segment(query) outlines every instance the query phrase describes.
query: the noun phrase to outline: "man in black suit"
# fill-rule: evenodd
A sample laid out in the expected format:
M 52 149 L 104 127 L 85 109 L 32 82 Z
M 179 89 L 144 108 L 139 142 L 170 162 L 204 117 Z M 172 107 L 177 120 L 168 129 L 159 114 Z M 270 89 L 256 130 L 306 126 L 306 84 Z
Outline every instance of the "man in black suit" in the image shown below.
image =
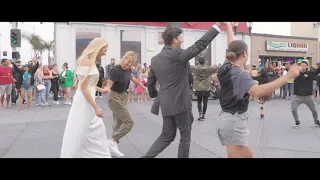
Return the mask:
M 179 129 L 181 136 L 178 153 L 178 158 L 189 158 L 189 153 L 191 138 L 191 129 L 193 121 L 192 106 L 190 95 L 189 77 L 190 66 L 189 61 L 203 51 L 220 32 L 220 27 L 223 23 L 218 22 L 197 41 L 190 47 L 186 49 L 181 49 L 181 45 L 183 41 L 181 34 L 182 34 L 182 30 L 178 27 L 174 26 L 168 26 L 162 35 L 165 45 L 161 52 L 152 58 L 151 63 L 150 71 L 147 84 L 149 92 L 151 98 L 157 97 L 152 108 L 153 114 L 160 106 L 163 118 L 163 126 L 161 135 L 154 143 L 144 157 L 149 158 L 154 158 L 175 140 L 177 128 Z M 159 92 L 157 92 L 155 85 L 158 79 L 160 86 Z

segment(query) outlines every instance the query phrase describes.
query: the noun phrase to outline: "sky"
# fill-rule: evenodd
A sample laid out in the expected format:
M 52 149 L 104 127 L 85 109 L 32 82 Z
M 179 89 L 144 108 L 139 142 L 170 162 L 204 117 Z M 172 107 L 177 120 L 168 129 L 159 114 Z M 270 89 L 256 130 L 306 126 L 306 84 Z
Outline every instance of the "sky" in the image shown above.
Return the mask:
M 38 22 L 25 22 L 18 24 L 18 28 L 21 29 L 22 33 L 34 33 L 41 36 L 45 41 L 49 41 L 54 39 L 54 23 L 45 23 L 41 24 Z M 290 22 L 253 22 L 253 26 L 252 31 L 254 33 L 270 34 L 281 35 L 285 35 L 290 36 Z M 0 57 L 2 58 L 2 51 L 8 51 L 8 57 L 11 58 L 11 54 L 12 50 L 10 46 L 10 35 L 11 23 L 7 22 L 0 22 L 0 49 L 1 53 Z M 28 62 L 32 57 L 31 51 L 31 47 L 26 40 L 22 40 L 22 46 L 19 50 L 21 58 L 21 60 Z M 44 51 L 43 59 L 47 59 L 48 53 Z

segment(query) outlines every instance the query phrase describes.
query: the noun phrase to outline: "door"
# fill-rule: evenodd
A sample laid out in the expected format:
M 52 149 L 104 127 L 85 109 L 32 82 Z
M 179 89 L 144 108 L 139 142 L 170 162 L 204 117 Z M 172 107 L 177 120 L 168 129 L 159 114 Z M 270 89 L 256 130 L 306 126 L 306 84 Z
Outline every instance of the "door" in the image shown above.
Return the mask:
M 133 51 L 137 53 L 138 55 L 136 63 L 134 65 L 135 67 L 138 63 L 142 64 L 144 62 L 145 56 L 145 51 L 142 51 L 146 49 L 145 46 L 145 32 L 144 28 L 138 27 L 120 27 L 120 53 L 121 58 L 120 56 L 121 59 L 127 51 Z

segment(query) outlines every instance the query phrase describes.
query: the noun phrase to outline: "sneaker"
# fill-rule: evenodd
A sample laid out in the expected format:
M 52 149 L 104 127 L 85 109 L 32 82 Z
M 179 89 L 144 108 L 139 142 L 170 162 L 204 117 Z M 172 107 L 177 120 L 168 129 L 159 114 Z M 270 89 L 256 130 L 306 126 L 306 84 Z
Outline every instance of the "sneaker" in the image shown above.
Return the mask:
M 199 116 L 197 120 L 199 121 L 203 121 L 202 116 L 202 112 L 199 112 Z
M 319 127 L 320 129 L 320 123 L 319 120 L 316 124 L 315 122 L 315 127 Z
M 102 99 L 104 97 L 102 96 L 98 96 Z
M 201 120 L 205 120 L 205 115 L 203 113 L 201 118 L 203 119 Z
M 264 118 L 264 114 L 261 114 L 260 117 L 262 120 Z
M 59 101 L 55 101 L 55 104 L 59 105 L 60 104 Z
M 122 157 L 125 155 L 119 151 L 118 147 L 118 143 L 116 142 L 112 139 L 111 139 L 109 140 L 108 141 L 109 148 L 111 155 L 111 156 L 116 157 Z
M 301 124 L 300 123 L 296 123 L 293 127 L 294 128 L 300 128 L 301 126 Z

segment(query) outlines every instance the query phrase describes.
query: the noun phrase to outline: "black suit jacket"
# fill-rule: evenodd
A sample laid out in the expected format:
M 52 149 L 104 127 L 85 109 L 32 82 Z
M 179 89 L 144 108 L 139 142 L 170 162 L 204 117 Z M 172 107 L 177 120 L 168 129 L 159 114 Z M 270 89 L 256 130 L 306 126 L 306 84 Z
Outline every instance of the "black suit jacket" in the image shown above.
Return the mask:
M 191 105 L 189 77 L 191 72 L 190 67 L 189 60 L 195 57 L 207 47 L 211 42 L 220 32 L 214 27 L 213 27 L 205 33 L 202 37 L 191 46 L 186 49 L 177 48 L 173 48 L 167 45 L 162 49 L 162 51 L 151 59 L 150 73 L 149 74 L 147 85 L 150 97 L 157 97 L 155 101 L 151 110 L 152 113 L 157 114 L 159 111 L 159 105 L 163 116 L 169 116 L 176 115 L 191 109 Z M 155 84 L 158 79 L 160 86 L 159 92 L 156 91 Z

